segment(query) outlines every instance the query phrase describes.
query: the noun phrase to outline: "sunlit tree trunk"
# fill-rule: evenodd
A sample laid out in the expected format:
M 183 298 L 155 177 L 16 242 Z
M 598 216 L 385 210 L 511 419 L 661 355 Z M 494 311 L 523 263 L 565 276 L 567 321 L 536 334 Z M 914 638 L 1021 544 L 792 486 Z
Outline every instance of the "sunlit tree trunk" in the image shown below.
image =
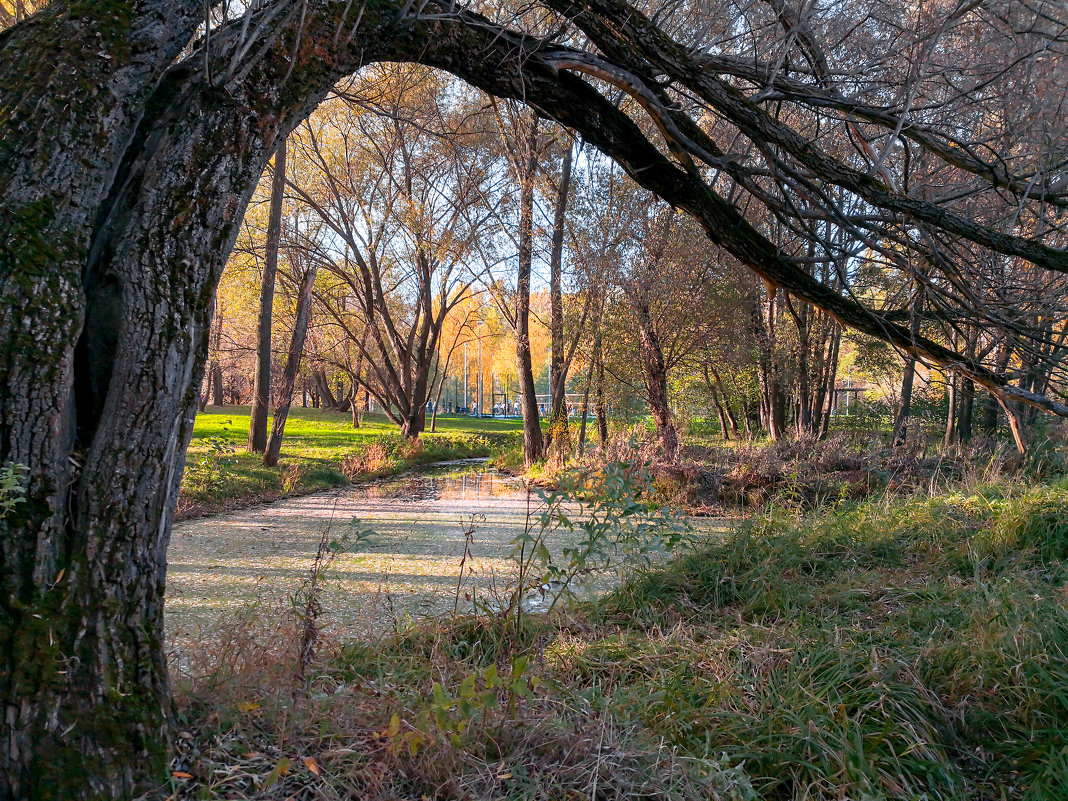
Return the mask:
M 250 417 L 249 449 L 254 452 L 265 452 L 268 436 L 267 422 L 271 395 L 272 351 L 272 318 L 281 231 L 281 218 L 285 187 L 286 148 L 284 140 L 279 147 L 275 158 L 263 272 L 261 277 L 260 302 L 257 336 L 257 359 Z
M 769 286 L 766 302 L 754 299 L 752 313 L 754 338 L 758 351 L 758 379 L 761 391 L 760 417 L 761 423 L 772 442 L 780 440 L 784 433 L 784 400 L 780 382 L 777 356 L 775 352 L 776 336 L 776 304 L 777 288 Z
M 287 418 L 291 406 L 311 313 L 312 297 L 317 269 L 314 261 L 309 261 L 299 286 L 295 314 L 294 328 L 288 350 L 270 435 L 264 452 L 263 465 L 270 467 L 277 466 Z
M 534 180 L 537 167 L 537 138 L 538 122 L 536 116 L 532 115 L 526 146 L 524 170 L 520 176 L 520 209 L 517 288 L 515 314 L 516 354 L 517 370 L 523 402 L 524 462 L 528 468 L 544 454 L 544 441 L 541 429 L 532 362 L 530 343 L 530 290 L 533 252 Z
M 567 374 L 567 365 L 565 357 L 565 344 L 563 310 L 562 263 L 564 232 L 572 169 L 572 148 L 569 144 L 566 150 L 561 168 L 560 180 L 554 212 L 550 257 L 550 301 L 551 305 L 550 324 L 551 337 L 549 439 L 545 446 L 550 447 L 552 436 L 567 436 L 567 416 L 565 405 Z M 565 442 L 563 447 L 568 450 L 571 444 Z

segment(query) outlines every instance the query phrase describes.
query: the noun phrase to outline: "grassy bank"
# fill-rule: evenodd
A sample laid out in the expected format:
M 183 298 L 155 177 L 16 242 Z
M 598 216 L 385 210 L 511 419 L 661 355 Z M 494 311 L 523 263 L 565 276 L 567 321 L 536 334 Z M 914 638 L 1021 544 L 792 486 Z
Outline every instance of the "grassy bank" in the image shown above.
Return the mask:
M 279 467 L 266 469 L 261 462 L 261 455 L 247 451 L 250 416 L 248 407 L 212 407 L 198 415 L 189 449 L 178 505 L 179 517 L 203 514 L 397 473 L 416 465 L 455 459 L 491 456 L 514 444 L 521 435 L 519 422 L 454 416 L 438 417 L 436 433 L 425 433 L 415 447 L 402 439 L 396 426 L 381 414 L 365 414 L 360 429 L 353 428 L 350 414 L 303 408 L 292 409 L 288 418 Z
M 702 544 L 626 584 L 600 604 L 548 618 L 468 619 L 418 627 L 378 642 L 342 645 L 320 640 L 319 661 L 300 671 L 300 622 L 277 615 L 258 629 L 245 619 L 204 646 L 179 681 L 186 733 L 171 790 L 180 798 L 567 798 L 750 799 L 1060 799 L 1068 792 L 1068 483 L 1025 488 L 1001 483 L 933 497 L 860 503 L 810 518 L 773 514 L 750 520 L 725 538 Z

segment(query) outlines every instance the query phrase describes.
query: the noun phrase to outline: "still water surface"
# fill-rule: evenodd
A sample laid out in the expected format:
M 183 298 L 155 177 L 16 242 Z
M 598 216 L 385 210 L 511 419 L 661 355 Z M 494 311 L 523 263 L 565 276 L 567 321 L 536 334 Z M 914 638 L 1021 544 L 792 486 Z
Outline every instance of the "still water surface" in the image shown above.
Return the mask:
M 528 493 L 520 480 L 486 469 L 481 463 L 447 465 L 385 481 L 266 504 L 233 513 L 176 523 L 168 553 L 167 626 L 171 640 L 195 639 L 214 626 L 247 611 L 254 603 L 262 613 L 278 614 L 307 573 L 323 535 L 336 540 L 370 528 L 375 533 L 349 547 L 327 570 L 323 620 L 343 637 L 384 632 L 421 616 L 451 612 L 456 602 L 460 611 L 472 610 L 472 596 L 487 600 L 514 576 L 511 540 L 524 529 L 529 509 L 535 516 L 540 505 L 536 494 Z M 474 529 L 459 591 L 457 587 L 468 529 Z

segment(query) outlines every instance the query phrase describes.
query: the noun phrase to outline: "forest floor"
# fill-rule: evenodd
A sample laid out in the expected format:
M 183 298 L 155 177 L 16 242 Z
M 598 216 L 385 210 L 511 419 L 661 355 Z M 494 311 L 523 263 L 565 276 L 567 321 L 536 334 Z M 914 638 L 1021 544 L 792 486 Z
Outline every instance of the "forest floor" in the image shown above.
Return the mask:
M 360 428 L 353 428 L 350 414 L 317 409 L 293 408 L 288 417 L 279 466 L 272 468 L 263 467 L 260 456 L 247 450 L 250 416 L 248 406 L 210 407 L 198 415 L 186 459 L 186 467 L 177 506 L 177 519 L 220 513 L 284 497 L 304 495 L 333 487 L 397 474 L 418 465 L 497 454 L 521 441 L 521 421 L 448 415 L 438 416 L 436 433 L 424 433 L 414 448 L 400 436 L 396 425 L 380 414 L 364 414 Z
M 429 619 L 368 639 L 339 641 L 327 628 L 308 641 L 306 607 L 263 610 L 204 637 L 174 675 L 182 725 L 171 783 L 163 791 L 174 798 L 337 799 L 798 799 L 1063 799 L 1068 793 L 1068 480 L 1052 477 L 964 483 L 937 492 L 834 503 L 810 514 L 796 504 L 770 505 L 724 533 L 680 546 L 674 559 L 641 569 L 601 601 L 561 606 L 553 614 L 483 615 Z M 340 599 L 322 594 L 324 608 Z

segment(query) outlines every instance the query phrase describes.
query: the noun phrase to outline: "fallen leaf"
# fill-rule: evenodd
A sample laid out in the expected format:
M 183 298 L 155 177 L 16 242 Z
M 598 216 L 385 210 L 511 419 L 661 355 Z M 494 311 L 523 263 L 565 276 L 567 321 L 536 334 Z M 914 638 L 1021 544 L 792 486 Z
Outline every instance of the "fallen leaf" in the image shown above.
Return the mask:
M 318 777 L 321 773 L 321 769 L 314 757 L 304 757 L 303 760 L 305 767 L 312 773 Z
M 186 772 L 179 771 L 175 771 L 171 773 L 173 777 L 186 780 L 195 778 L 193 775 Z
M 289 758 L 282 758 L 275 766 L 265 777 L 263 783 L 263 789 L 269 788 L 282 776 L 287 775 L 290 769 L 291 761 Z

